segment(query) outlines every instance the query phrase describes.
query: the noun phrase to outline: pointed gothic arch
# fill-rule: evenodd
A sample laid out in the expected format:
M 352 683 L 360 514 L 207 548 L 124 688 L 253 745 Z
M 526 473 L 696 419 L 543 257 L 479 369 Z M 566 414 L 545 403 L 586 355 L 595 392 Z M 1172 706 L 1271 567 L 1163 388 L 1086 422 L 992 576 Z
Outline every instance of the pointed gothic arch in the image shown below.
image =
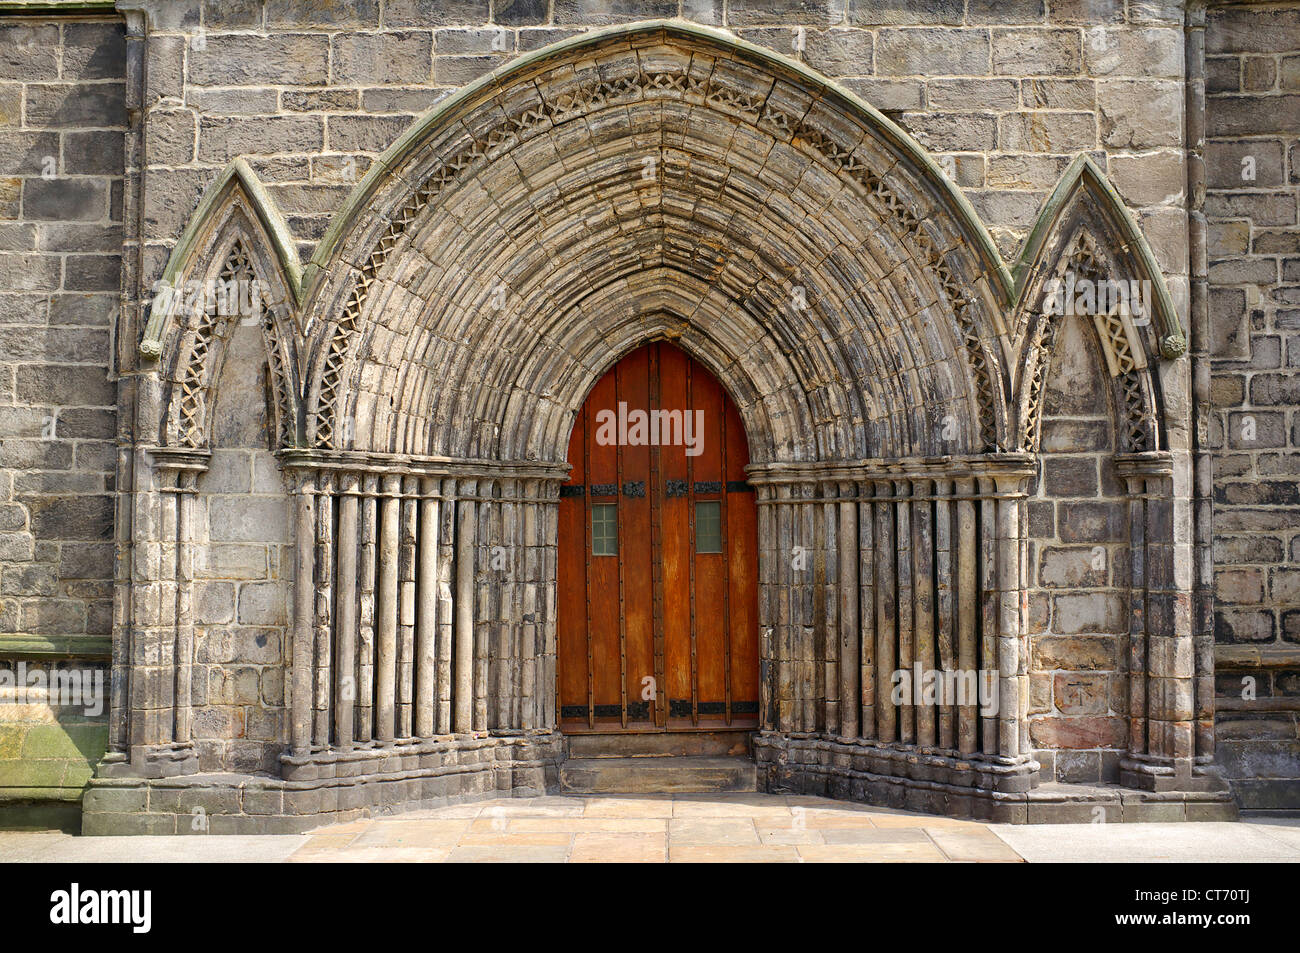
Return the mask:
M 1106 177 L 1086 154 L 1073 161 L 1045 204 L 1014 269 L 1017 288 L 1015 390 L 1021 449 L 1037 452 L 1042 410 L 1042 391 L 1063 306 L 1072 310 L 1082 297 L 1074 289 L 1086 290 L 1089 313 L 1103 354 L 1118 417 L 1116 425 L 1122 452 L 1137 453 L 1166 449 L 1160 379 L 1153 369 L 1158 360 L 1178 358 L 1186 349 L 1186 340 L 1165 282 L 1149 246 Z
M 299 344 L 301 335 L 297 320 L 302 271 L 285 223 L 254 173 L 242 159 L 235 159 L 210 185 L 154 288 L 149 315 L 139 348 L 143 357 L 157 359 L 163 393 L 157 429 L 159 447 L 200 450 L 208 446 L 215 396 L 213 391 L 224 361 L 226 342 L 236 323 L 256 322 L 260 329 L 268 363 L 277 448 L 296 445 L 300 428 Z
M 800 375 L 809 389 L 826 388 L 826 406 L 811 409 L 814 450 L 800 458 L 793 436 L 776 442 L 786 459 L 848 459 L 994 450 L 1010 446 L 1006 408 L 1010 341 L 1003 323 L 1011 283 L 987 233 L 961 195 L 908 136 L 878 112 L 792 61 L 717 31 L 676 23 L 649 23 L 594 31 L 522 59 L 463 90 L 422 119 L 377 161 L 323 239 L 306 271 L 305 322 L 310 340 L 306 390 L 308 442 L 318 449 L 460 455 L 458 439 L 490 449 L 506 408 L 518 408 L 536 388 L 509 357 L 537 341 L 553 347 L 551 316 L 582 299 L 664 268 L 721 291 L 778 349 L 809 355 Z M 447 419 L 470 408 L 485 415 L 468 420 L 469 435 L 447 433 Z M 556 460 L 563 449 L 553 443 L 518 448 L 526 458 Z M 707 304 L 691 302 L 683 320 L 704 315 Z

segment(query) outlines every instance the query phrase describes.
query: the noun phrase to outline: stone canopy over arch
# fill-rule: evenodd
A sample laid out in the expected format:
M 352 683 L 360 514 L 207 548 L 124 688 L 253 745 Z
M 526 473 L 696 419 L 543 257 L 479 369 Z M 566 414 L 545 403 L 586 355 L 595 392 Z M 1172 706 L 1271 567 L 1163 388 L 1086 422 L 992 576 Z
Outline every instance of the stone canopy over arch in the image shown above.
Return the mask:
M 1036 452 L 1040 435 L 1043 385 L 1061 318 L 1060 307 L 1075 307 L 1067 298 L 1087 302 L 1113 392 L 1121 450 L 1131 453 L 1167 449 L 1162 432 L 1164 421 L 1159 376 L 1152 371 L 1159 358 L 1175 359 L 1186 350 L 1186 341 L 1170 295 L 1149 246 L 1105 176 L 1090 158 L 1082 154 L 1069 166 L 1047 201 L 1015 267 L 1017 294 L 1015 338 L 1019 355 L 1014 367 L 1015 403 L 1022 449 Z
M 655 335 L 675 339 L 713 369 L 737 399 L 758 461 L 824 461 L 976 453 L 1008 447 L 1009 278 L 987 235 L 961 196 L 909 138 L 883 116 L 791 61 L 712 30 L 674 22 L 602 30 L 547 49 L 469 87 L 424 119 L 379 160 L 319 248 L 305 275 L 306 444 L 320 450 L 562 462 L 568 427 L 589 386 L 625 352 Z

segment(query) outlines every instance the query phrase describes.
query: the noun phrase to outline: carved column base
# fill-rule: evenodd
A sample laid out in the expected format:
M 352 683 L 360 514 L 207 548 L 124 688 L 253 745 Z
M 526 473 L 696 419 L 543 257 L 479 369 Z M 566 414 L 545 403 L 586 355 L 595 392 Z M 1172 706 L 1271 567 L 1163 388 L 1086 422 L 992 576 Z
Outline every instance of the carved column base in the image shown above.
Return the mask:
M 1132 755 L 1120 760 L 1120 782 L 1123 786 L 1139 790 L 1155 792 L 1215 792 L 1228 790 L 1228 786 L 1215 765 L 1195 763 L 1192 759 L 1172 759 L 1147 755 L 1139 756 Z
M 131 778 L 168 778 L 196 774 L 199 770 L 198 754 L 192 743 L 181 743 L 132 746 L 129 753 L 111 752 L 100 761 L 96 768 L 96 777 Z

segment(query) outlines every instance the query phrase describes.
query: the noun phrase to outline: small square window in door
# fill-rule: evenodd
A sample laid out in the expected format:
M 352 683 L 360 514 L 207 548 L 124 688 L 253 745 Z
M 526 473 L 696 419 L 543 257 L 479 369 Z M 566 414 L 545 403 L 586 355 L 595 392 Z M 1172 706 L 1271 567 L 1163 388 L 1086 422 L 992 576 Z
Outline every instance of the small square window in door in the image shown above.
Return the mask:
M 592 556 L 618 556 L 617 504 L 592 504 Z
M 720 501 L 697 501 L 695 505 L 695 540 L 697 553 L 722 553 Z

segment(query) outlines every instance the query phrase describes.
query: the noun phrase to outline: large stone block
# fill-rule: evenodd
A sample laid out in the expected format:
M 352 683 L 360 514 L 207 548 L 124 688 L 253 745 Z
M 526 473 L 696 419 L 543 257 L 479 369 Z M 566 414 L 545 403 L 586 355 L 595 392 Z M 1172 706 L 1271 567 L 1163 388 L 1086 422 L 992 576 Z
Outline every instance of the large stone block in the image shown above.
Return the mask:
M 190 49 L 188 66 L 188 78 L 190 83 L 212 86 L 255 86 L 263 84 L 280 84 L 300 86 L 325 85 L 329 80 L 329 38 L 326 34 L 306 33 L 278 33 L 268 36 L 245 34 L 220 34 L 208 36 L 203 49 Z
M 987 30 L 937 28 L 887 29 L 879 30 L 876 49 L 876 72 L 880 75 L 987 75 L 990 67 L 990 44 Z
M 357 34 L 344 34 L 333 37 L 331 51 L 331 76 L 334 83 L 349 85 L 371 85 L 417 83 L 428 83 L 432 68 L 433 34 L 424 32 L 405 33 Z
M 1075 76 L 1082 72 L 1081 36 L 1077 30 L 1027 29 L 993 30 L 992 53 L 993 71 L 1000 75 L 1023 76 Z

